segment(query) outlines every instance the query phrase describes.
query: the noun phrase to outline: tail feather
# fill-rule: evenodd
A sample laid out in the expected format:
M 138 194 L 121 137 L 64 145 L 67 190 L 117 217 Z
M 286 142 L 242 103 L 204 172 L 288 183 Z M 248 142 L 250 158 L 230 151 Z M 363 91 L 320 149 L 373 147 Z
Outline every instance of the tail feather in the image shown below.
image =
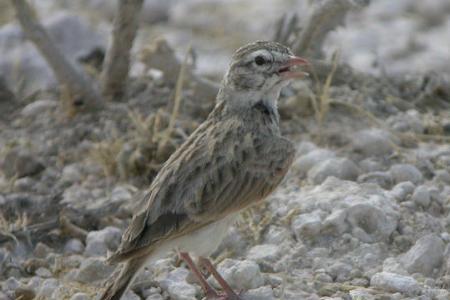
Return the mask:
M 144 262 L 142 258 L 135 258 L 123 263 L 120 272 L 118 276 L 116 276 L 117 272 L 116 272 L 110 277 L 105 290 L 98 300 L 120 300 L 120 299 L 143 264 Z

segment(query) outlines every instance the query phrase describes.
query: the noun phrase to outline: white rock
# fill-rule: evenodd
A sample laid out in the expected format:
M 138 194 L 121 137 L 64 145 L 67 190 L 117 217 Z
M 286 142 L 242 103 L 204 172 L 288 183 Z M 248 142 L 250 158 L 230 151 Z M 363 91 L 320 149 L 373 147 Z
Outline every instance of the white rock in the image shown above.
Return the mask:
M 251 248 L 247 254 L 247 258 L 254 261 L 258 263 L 262 263 L 273 262 L 277 260 L 280 256 L 281 254 L 280 250 L 281 252 L 280 246 L 271 244 L 265 244 L 261 245 L 257 245 Z
M 397 220 L 387 214 L 382 210 L 372 204 L 359 203 L 354 205 L 353 205 L 346 209 L 347 220 L 352 227 L 352 234 L 363 242 L 374 242 L 388 239 L 397 226 Z
M 70 239 L 69 242 L 68 240 L 64 246 L 64 253 L 71 254 L 79 254 L 83 253 L 84 249 L 84 246 L 82 242 L 78 239 Z
M 65 182 L 73 183 L 76 182 L 80 182 L 82 179 L 82 175 L 80 171 L 79 166 L 76 164 L 71 164 L 66 166 L 65 166 L 62 172 L 61 180 Z
M 41 297 L 45 299 L 49 299 L 53 293 L 59 286 L 60 285 L 58 281 L 57 280 L 53 278 L 50 278 L 43 281 L 41 286 L 37 295 L 37 299 Z
M 17 289 L 20 285 L 21 284 L 16 278 L 12 277 L 10 277 L 3 283 L 2 284 L 2 288 L 5 290 L 9 290 L 11 291 Z
M 171 299 L 178 300 L 196 300 L 197 289 L 192 285 L 186 282 L 186 279 L 189 274 L 189 270 L 182 268 L 177 268 L 169 273 L 166 278 L 163 279 L 160 283 L 161 287 L 169 293 Z
M 378 129 L 365 129 L 352 134 L 352 142 L 354 151 L 358 152 L 365 156 L 382 156 L 391 154 L 393 152 L 395 143 L 394 142 L 395 138 L 389 132 Z
M 316 211 L 312 213 L 301 214 L 293 218 L 291 225 L 292 230 L 296 236 L 298 240 L 306 239 L 310 239 L 316 237 L 319 233 L 322 226 L 321 213 L 320 211 Z
M 350 278 L 350 272 L 351 272 L 353 268 L 351 265 L 344 263 L 340 262 L 336 262 L 326 269 L 327 271 L 336 282 L 341 282 L 348 281 Z
M 272 300 L 276 299 L 274 297 L 272 288 L 269 286 L 264 286 L 262 287 L 261 287 L 244 292 L 242 296 L 241 296 L 243 300 Z
M 43 100 L 37 100 L 27 105 L 22 109 L 21 114 L 25 117 L 29 117 L 34 116 L 39 117 L 39 115 L 45 111 L 55 107 L 57 106 L 57 102 L 53 100 L 45 99 Z
M 163 296 L 159 294 L 153 294 L 149 295 L 149 296 L 144 299 L 146 300 L 164 300 Z
M 423 186 L 418 186 L 411 197 L 411 199 L 415 204 L 424 208 L 426 208 L 430 205 L 431 199 L 430 193 L 427 187 L 422 185 Z
M 285 228 L 285 227 L 273 225 L 270 225 L 265 235 L 264 242 L 269 244 L 273 244 L 277 245 L 282 243 L 283 242 L 290 241 L 292 240 L 290 231 Z
M 308 172 L 308 177 L 309 181 L 315 184 L 319 184 L 326 180 L 328 177 L 333 176 L 345 180 L 356 180 L 360 172 L 358 166 L 352 161 L 346 158 L 331 158 L 317 164 L 312 168 Z
M 141 297 L 140 297 L 135 293 L 129 289 L 123 294 L 123 295 L 121 299 L 122 300 L 141 300 Z
M 218 271 L 223 277 L 230 285 L 230 286 L 236 290 L 248 290 L 258 288 L 264 284 L 264 280 L 260 271 L 258 264 L 252 261 L 248 260 L 242 260 L 242 261 L 231 259 L 226 259 L 220 263 L 218 267 Z M 217 287 L 219 287 L 217 283 L 214 279 L 213 284 Z
M 400 257 L 400 261 L 408 272 L 411 274 L 416 273 L 420 273 L 426 276 L 431 275 L 434 268 L 440 267 L 443 259 L 444 254 L 445 246 L 441 239 L 437 235 L 433 234 L 429 234 L 417 240 L 414 246 L 404 254 Z
M 419 184 L 423 181 L 423 177 L 421 172 L 414 166 L 409 164 L 395 164 L 397 165 L 393 165 L 390 169 L 390 172 L 392 176 L 396 183 L 407 181 L 409 181 L 415 184 Z
M 83 283 L 92 283 L 106 279 L 114 270 L 116 267 L 105 264 L 104 259 L 94 258 L 86 258 L 82 263 L 79 269 L 74 275 L 74 280 Z
M 79 292 L 75 294 L 69 299 L 72 300 L 89 300 L 89 296 L 85 293 Z
M 52 277 L 52 274 L 49 269 L 43 267 L 39 267 L 41 268 L 38 268 L 35 272 L 36 275 L 42 278 L 48 278 Z
M 405 276 L 397 274 L 385 272 L 377 273 L 371 277 L 370 284 L 372 287 L 379 288 L 385 290 L 389 292 L 400 292 L 409 295 L 417 295 L 420 291 L 420 287 L 416 280 L 409 276 Z
M 122 234 L 121 230 L 115 227 L 110 226 L 98 231 L 92 231 L 87 235 L 86 242 L 86 248 L 84 254 L 87 256 L 106 256 L 108 250 L 113 251 L 117 248 L 120 243 Z
M 351 298 L 351 300 L 375 300 L 375 296 L 371 294 L 371 292 L 365 289 L 364 289 L 357 288 L 350 291 L 349 294 Z
M 401 202 L 405 201 L 407 196 L 411 194 L 414 190 L 415 186 L 412 182 L 408 181 L 404 181 L 406 182 L 401 182 L 394 186 L 390 193 L 397 201 Z
M 390 273 L 394 273 L 407 276 L 408 275 L 410 275 L 408 273 L 403 267 L 400 263 L 397 258 L 391 257 L 387 258 L 386 258 L 383 263 L 383 271 L 386 272 Z
M 327 159 L 335 157 L 335 153 L 329 150 L 325 149 L 316 149 L 318 150 L 313 150 L 301 156 L 297 159 L 294 162 L 291 168 L 295 171 L 302 175 L 304 175 L 315 165 Z
M 339 209 L 334 211 L 329 215 L 325 218 L 322 224 L 322 233 L 326 234 L 339 235 L 347 231 L 349 227 L 349 225 L 346 220 L 347 216 L 347 215 L 346 211 L 342 209 Z

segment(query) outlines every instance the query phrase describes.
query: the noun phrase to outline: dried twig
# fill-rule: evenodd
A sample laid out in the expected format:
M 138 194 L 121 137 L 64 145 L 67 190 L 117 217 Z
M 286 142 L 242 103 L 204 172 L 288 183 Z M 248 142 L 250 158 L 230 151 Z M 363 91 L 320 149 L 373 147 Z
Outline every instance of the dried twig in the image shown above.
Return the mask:
M 91 109 L 102 107 L 102 101 L 100 96 L 94 88 L 78 70 L 70 63 L 53 42 L 44 28 L 39 22 L 32 9 L 26 0 L 11 0 L 11 4 L 15 9 L 18 19 L 26 36 L 30 39 L 41 53 L 53 70 L 60 84 L 69 90 L 72 102 L 75 107 L 81 107 Z
M 112 42 L 106 56 L 102 73 L 102 94 L 109 98 L 121 98 L 125 93 L 130 61 L 130 52 L 138 28 L 139 16 L 142 6 L 144 0 L 120 0 L 114 23 Z
M 190 53 L 191 51 L 191 44 L 188 48 L 186 56 L 184 61 L 180 69 L 176 85 L 175 90 L 174 102 L 171 116 L 169 122 L 168 128 L 166 129 L 166 133 L 161 143 L 163 147 L 169 140 L 173 132 L 181 104 L 182 96 L 182 90 Z

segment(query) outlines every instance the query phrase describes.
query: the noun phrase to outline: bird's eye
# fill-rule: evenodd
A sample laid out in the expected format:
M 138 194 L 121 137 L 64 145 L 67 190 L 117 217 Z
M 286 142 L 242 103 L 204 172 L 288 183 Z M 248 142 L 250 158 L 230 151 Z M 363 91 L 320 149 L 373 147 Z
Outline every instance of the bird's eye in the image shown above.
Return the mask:
M 256 56 L 254 60 L 257 66 L 258 65 L 262 65 L 266 63 L 266 61 L 264 57 L 262 56 Z

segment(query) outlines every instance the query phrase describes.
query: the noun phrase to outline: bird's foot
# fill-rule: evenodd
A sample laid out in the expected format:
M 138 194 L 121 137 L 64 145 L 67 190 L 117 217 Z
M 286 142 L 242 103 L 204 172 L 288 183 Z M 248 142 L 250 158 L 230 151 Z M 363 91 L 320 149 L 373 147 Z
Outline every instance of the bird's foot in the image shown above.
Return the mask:
M 238 293 L 234 292 L 227 282 L 225 280 L 217 271 L 209 259 L 203 257 L 199 257 L 199 264 L 209 272 L 216 280 L 222 288 L 224 292 L 222 293 L 217 293 L 218 298 L 208 298 L 207 296 L 207 299 L 216 300 L 241 300 L 240 296 L 241 292 Z

